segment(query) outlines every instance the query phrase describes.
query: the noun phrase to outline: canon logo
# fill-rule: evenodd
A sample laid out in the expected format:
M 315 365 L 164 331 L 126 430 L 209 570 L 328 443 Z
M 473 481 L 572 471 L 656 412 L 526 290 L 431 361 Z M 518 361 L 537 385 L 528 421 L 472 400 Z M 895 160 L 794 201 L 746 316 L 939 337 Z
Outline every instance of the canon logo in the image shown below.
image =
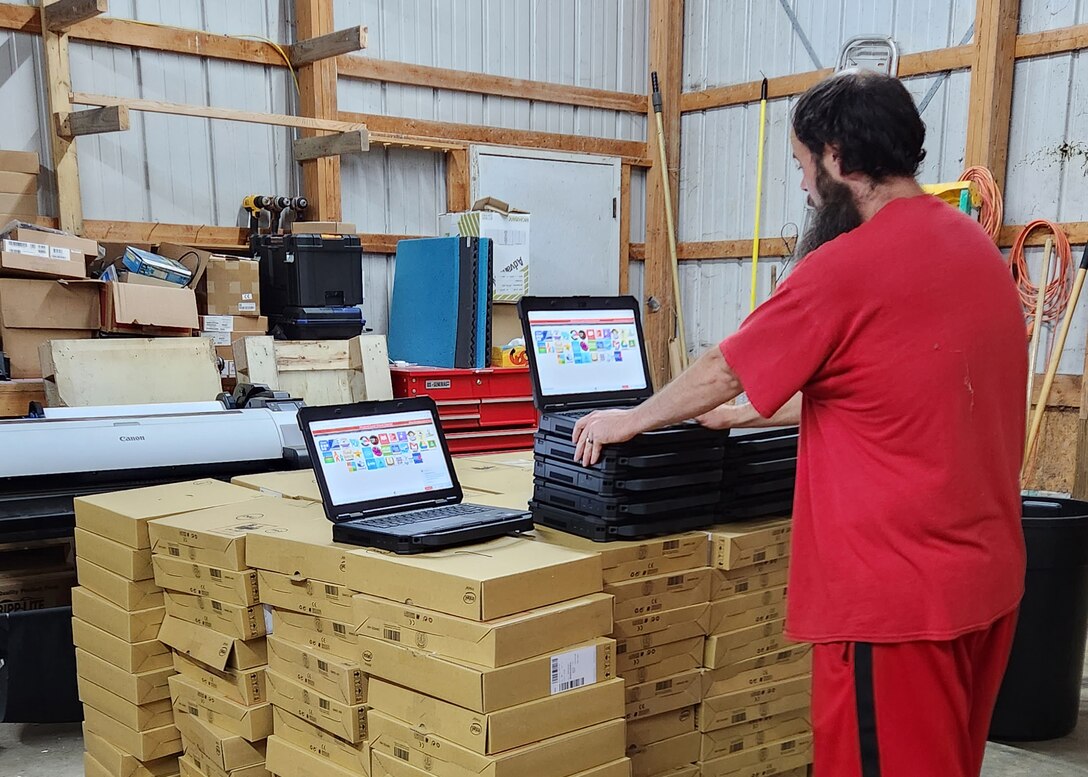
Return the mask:
M 144 441 L 146 437 L 142 436 L 120 436 L 119 440 L 123 442 L 129 442 Z

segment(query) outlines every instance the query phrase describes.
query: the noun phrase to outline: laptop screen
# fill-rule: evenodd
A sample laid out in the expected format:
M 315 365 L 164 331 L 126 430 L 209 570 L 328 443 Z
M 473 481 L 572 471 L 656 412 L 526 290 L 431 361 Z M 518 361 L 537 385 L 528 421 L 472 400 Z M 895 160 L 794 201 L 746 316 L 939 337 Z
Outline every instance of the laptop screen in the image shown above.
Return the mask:
M 448 490 L 455 486 L 431 411 L 420 410 L 313 421 L 309 426 L 318 457 L 315 466 L 320 466 L 327 484 L 329 499 L 337 506 Z
M 532 348 L 542 396 L 552 396 L 642 390 L 648 386 L 634 312 L 627 310 L 549 310 L 529 310 L 527 316 L 532 342 L 527 346 Z

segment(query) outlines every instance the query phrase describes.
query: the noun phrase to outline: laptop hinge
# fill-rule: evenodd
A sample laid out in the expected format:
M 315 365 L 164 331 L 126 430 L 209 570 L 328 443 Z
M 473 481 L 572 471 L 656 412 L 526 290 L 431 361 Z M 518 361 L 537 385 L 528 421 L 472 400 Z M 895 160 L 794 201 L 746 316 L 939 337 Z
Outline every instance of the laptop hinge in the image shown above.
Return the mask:
M 382 508 L 354 511 L 350 514 L 350 518 L 354 519 L 374 517 L 444 506 L 451 504 L 455 504 L 459 501 L 455 495 L 445 498 L 421 500 Z
M 542 413 L 557 413 L 570 411 L 600 409 L 611 409 L 637 406 L 646 399 L 638 399 L 620 400 L 612 401 L 590 400 L 565 402 L 561 404 L 545 404 Z

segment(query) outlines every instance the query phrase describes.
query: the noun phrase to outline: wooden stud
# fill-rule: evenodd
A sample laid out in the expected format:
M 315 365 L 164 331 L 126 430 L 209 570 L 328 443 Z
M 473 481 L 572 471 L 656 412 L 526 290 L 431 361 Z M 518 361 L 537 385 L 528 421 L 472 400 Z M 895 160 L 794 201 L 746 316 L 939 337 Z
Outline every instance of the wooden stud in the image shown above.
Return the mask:
M 1014 55 L 1017 59 L 1043 56 L 1088 48 L 1088 24 L 1082 24 L 1076 26 L 1027 34 L 1017 35 Z
M 629 270 L 630 257 L 631 185 L 631 164 L 622 164 L 621 169 L 621 189 L 619 207 L 619 227 L 620 233 L 619 264 L 619 294 L 628 294 L 630 289 Z
M 57 0 L 51 3 L 43 18 L 43 28 L 55 33 L 65 32 L 78 23 L 88 20 L 107 12 L 108 8 L 107 0 Z
M 340 158 L 332 155 L 302 162 L 303 192 L 309 200 L 308 219 L 316 221 L 340 221 L 342 216 Z M 322 59 L 300 67 L 298 72 L 299 88 L 299 114 L 317 120 L 333 120 L 337 118 L 337 67 L 335 59 Z M 297 25 L 297 38 L 304 41 L 334 32 L 333 11 L 333 0 L 294 0 Z M 302 137 L 315 137 L 317 132 L 307 129 L 302 132 Z
M 972 67 L 968 114 L 965 166 L 982 165 L 991 170 L 999 188 L 1004 188 L 1010 127 L 1016 35 L 1019 15 L 1020 0 L 976 0 L 975 55 Z
M 55 126 L 50 134 L 53 167 L 55 172 L 58 202 L 58 221 L 60 229 L 77 234 L 82 232 L 82 209 L 78 167 L 74 139 L 62 137 Z M 42 0 L 40 15 L 44 56 L 44 73 L 47 85 L 48 110 L 51 116 L 70 114 L 72 107 L 70 99 L 71 83 L 68 34 L 53 32 L 47 28 L 50 0 Z
M 98 134 L 128 130 L 130 125 L 128 106 L 120 105 L 73 112 L 66 114 L 56 114 L 55 119 L 58 133 L 65 138 L 71 138 L 83 135 Z
M 347 29 L 329 33 L 295 43 L 288 48 L 288 56 L 295 68 L 322 60 L 328 59 L 365 49 L 367 45 L 367 27 L 356 26 Z
M 1082 245 L 1088 243 L 1088 220 L 1079 222 L 1062 222 L 1057 225 L 1066 235 L 1072 245 Z M 1006 225 L 1001 228 L 997 242 L 1000 247 L 1011 247 L 1019 234 L 1023 231 L 1025 225 Z M 1029 246 L 1043 246 L 1049 233 L 1038 229 L 1029 236 L 1025 244 Z
M 455 213 L 467 211 L 471 207 L 469 157 L 467 149 L 449 150 L 446 154 L 446 208 L 448 213 Z
M 1088 347 L 1086 347 L 1084 364 L 1081 383 L 1080 406 L 1077 420 L 1075 466 L 1073 483 L 1071 489 L 1071 497 L 1079 499 L 1088 499 Z
M 348 154 L 355 154 L 369 151 L 370 146 L 369 135 L 365 128 L 336 134 L 296 139 L 293 144 L 293 151 L 294 157 L 297 162 L 329 156 L 340 156 Z

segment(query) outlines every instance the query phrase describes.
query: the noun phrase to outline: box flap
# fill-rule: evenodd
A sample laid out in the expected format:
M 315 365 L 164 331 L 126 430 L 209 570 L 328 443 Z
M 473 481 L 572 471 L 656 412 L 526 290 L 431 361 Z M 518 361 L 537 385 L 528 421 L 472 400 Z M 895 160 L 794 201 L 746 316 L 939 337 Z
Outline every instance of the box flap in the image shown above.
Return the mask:
M 86 285 L 68 284 L 60 282 L 43 280 L 1 279 L 0 284 L 0 325 L 6 328 L 61 329 L 78 329 L 97 330 L 101 324 L 101 314 L 97 287 Z
M 198 321 L 195 295 L 192 289 L 184 288 L 173 289 L 142 285 L 121 283 L 108 283 L 113 321 L 120 325 L 127 325 L 190 329 L 197 329 Z
M 474 202 L 471 208 L 472 211 L 492 211 L 507 215 L 514 213 L 525 214 L 529 213 L 528 211 L 515 208 L 498 198 L 489 196 L 481 198 Z

